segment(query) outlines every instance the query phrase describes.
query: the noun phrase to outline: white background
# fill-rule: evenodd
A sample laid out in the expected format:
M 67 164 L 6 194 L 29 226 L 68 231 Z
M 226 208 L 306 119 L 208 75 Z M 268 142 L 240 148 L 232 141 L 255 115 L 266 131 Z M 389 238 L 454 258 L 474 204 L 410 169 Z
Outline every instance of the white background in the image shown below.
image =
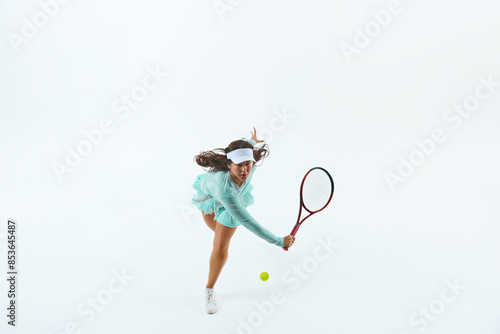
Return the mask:
M 388 8 L 390 1 L 224 1 L 233 9 L 219 13 L 211 2 L 147 1 L 89 1 L 60 4 L 57 12 L 17 47 L 12 42 L 43 9 L 38 1 L 0 2 L 0 221 L 1 267 L 7 277 L 7 218 L 18 220 L 18 246 L 17 327 L 7 326 L 7 280 L 0 280 L 2 333 L 316 333 L 393 334 L 413 333 L 496 334 L 500 332 L 499 209 L 499 150 L 500 62 L 498 6 L 491 1 L 400 1 L 398 13 L 349 58 L 341 50 L 342 43 L 354 44 L 360 29 L 377 27 L 372 13 Z M 335 194 L 329 207 L 303 224 L 293 247 L 287 253 L 240 226 L 232 239 L 228 260 L 215 287 L 220 306 L 218 314 L 205 314 L 204 295 L 213 235 L 191 203 L 194 178 L 205 171 L 192 160 L 201 151 L 225 147 L 234 139 L 249 138 L 253 125 L 272 151 L 253 178 L 255 204 L 248 210 L 262 224 L 280 237 L 289 234 L 297 218 L 300 180 L 309 167 L 322 166 L 330 171 L 335 181 Z M 114 126 L 71 171 L 58 177 L 53 164 L 66 164 L 68 152 L 87 140 L 82 131 L 91 131 L 107 118 Z M 398 172 L 402 160 L 420 150 L 415 142 L 429 139 L 437 128 L 447 137 L 391 190 L 385 174 Z M 122 96 L 138 89 L 150 68 L 169 74 L 125 117 L 113 107 Z M 459 124 L 444 119 L 447 110 L 473 96 L 482 78 L 491 78 L 498 86 Z M 339 244 L 333 253 L 318 263 L 314 255 L 321 238 Z M 268 304 L 274 290 L 282 294 L 282 302 L 260 312 L 256 304 Z M 90 321 L 91 298 L 107 301 Z M 307 278 L 292 274 L 293 266 L 308 267 Z M 454 296 L 445 281 L 456 282 L 463 288 Z M 121 271 L 130 277 L 122 286 L 113 277 Z M 433 309 L 428 320 L 418 313 L 426 309 Z M 264 270 L 271 276 L 265 283 L 258 278 Z M 121 292 L 108 292 L 110 283 Z M 442 294 L 454 301 L 443 304 Z

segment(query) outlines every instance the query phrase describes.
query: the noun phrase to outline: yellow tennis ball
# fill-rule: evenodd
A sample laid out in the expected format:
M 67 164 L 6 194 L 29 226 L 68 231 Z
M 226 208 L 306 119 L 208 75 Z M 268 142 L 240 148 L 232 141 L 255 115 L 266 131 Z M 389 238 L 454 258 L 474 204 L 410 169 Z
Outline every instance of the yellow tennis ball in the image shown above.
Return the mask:
M 269 277 L 269 274 L 266 272 L 262 272 L 260 275 L 260 279 L 263 281 L 267 281 Z

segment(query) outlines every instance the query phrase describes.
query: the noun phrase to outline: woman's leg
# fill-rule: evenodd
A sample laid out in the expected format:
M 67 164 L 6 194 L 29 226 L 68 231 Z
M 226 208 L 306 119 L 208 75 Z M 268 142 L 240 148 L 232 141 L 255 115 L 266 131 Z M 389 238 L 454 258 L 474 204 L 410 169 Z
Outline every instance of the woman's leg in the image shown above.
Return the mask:
M 215 214 L 209 214 L 205 215 L 203 211 L 201 211 L 202 213 L 203 218 L 209 228 L 215 232 L 217 222 L 214 220 Z
M 216 222 L 215 234 L 214 236 L 212 253 L 210 259 L 210 267 L 208 280 L 206 288 L 213 289 L 222 269 L 226 262 L 228 257 L 228 250 L 230 241 L 235 232 L 237 228 L 232 228 L 228 227 Z

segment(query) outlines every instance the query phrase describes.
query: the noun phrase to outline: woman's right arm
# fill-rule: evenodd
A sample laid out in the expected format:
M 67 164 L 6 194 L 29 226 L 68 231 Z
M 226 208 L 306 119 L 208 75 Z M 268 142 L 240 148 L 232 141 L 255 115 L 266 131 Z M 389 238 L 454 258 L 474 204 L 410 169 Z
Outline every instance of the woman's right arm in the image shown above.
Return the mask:
M 246 228 L 261 238 L 265 240 L 270 243 L 274 244 L 280 247 L 283 247 L 284 241 L 284 237 L 278 237 L 267 229 L 257 222 L 241 204 L 236 196 L 230 195 L 219 199 L 219 200 L 230 215 L 239 222 Z

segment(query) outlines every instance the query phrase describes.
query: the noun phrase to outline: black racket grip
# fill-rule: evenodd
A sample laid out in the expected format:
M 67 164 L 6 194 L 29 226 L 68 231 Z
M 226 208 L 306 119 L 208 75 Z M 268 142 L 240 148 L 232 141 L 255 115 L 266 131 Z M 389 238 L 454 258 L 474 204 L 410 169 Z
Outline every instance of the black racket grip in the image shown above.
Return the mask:
M 290 235 L 295 236 L 295 235 L 297 232 L 300 226 L 300 224 L 296 224 L 292 230 L 290 234 Z M 286 251 L 288 251 L 288 248 L 290 247 L 284 247 L 282 248 Z

